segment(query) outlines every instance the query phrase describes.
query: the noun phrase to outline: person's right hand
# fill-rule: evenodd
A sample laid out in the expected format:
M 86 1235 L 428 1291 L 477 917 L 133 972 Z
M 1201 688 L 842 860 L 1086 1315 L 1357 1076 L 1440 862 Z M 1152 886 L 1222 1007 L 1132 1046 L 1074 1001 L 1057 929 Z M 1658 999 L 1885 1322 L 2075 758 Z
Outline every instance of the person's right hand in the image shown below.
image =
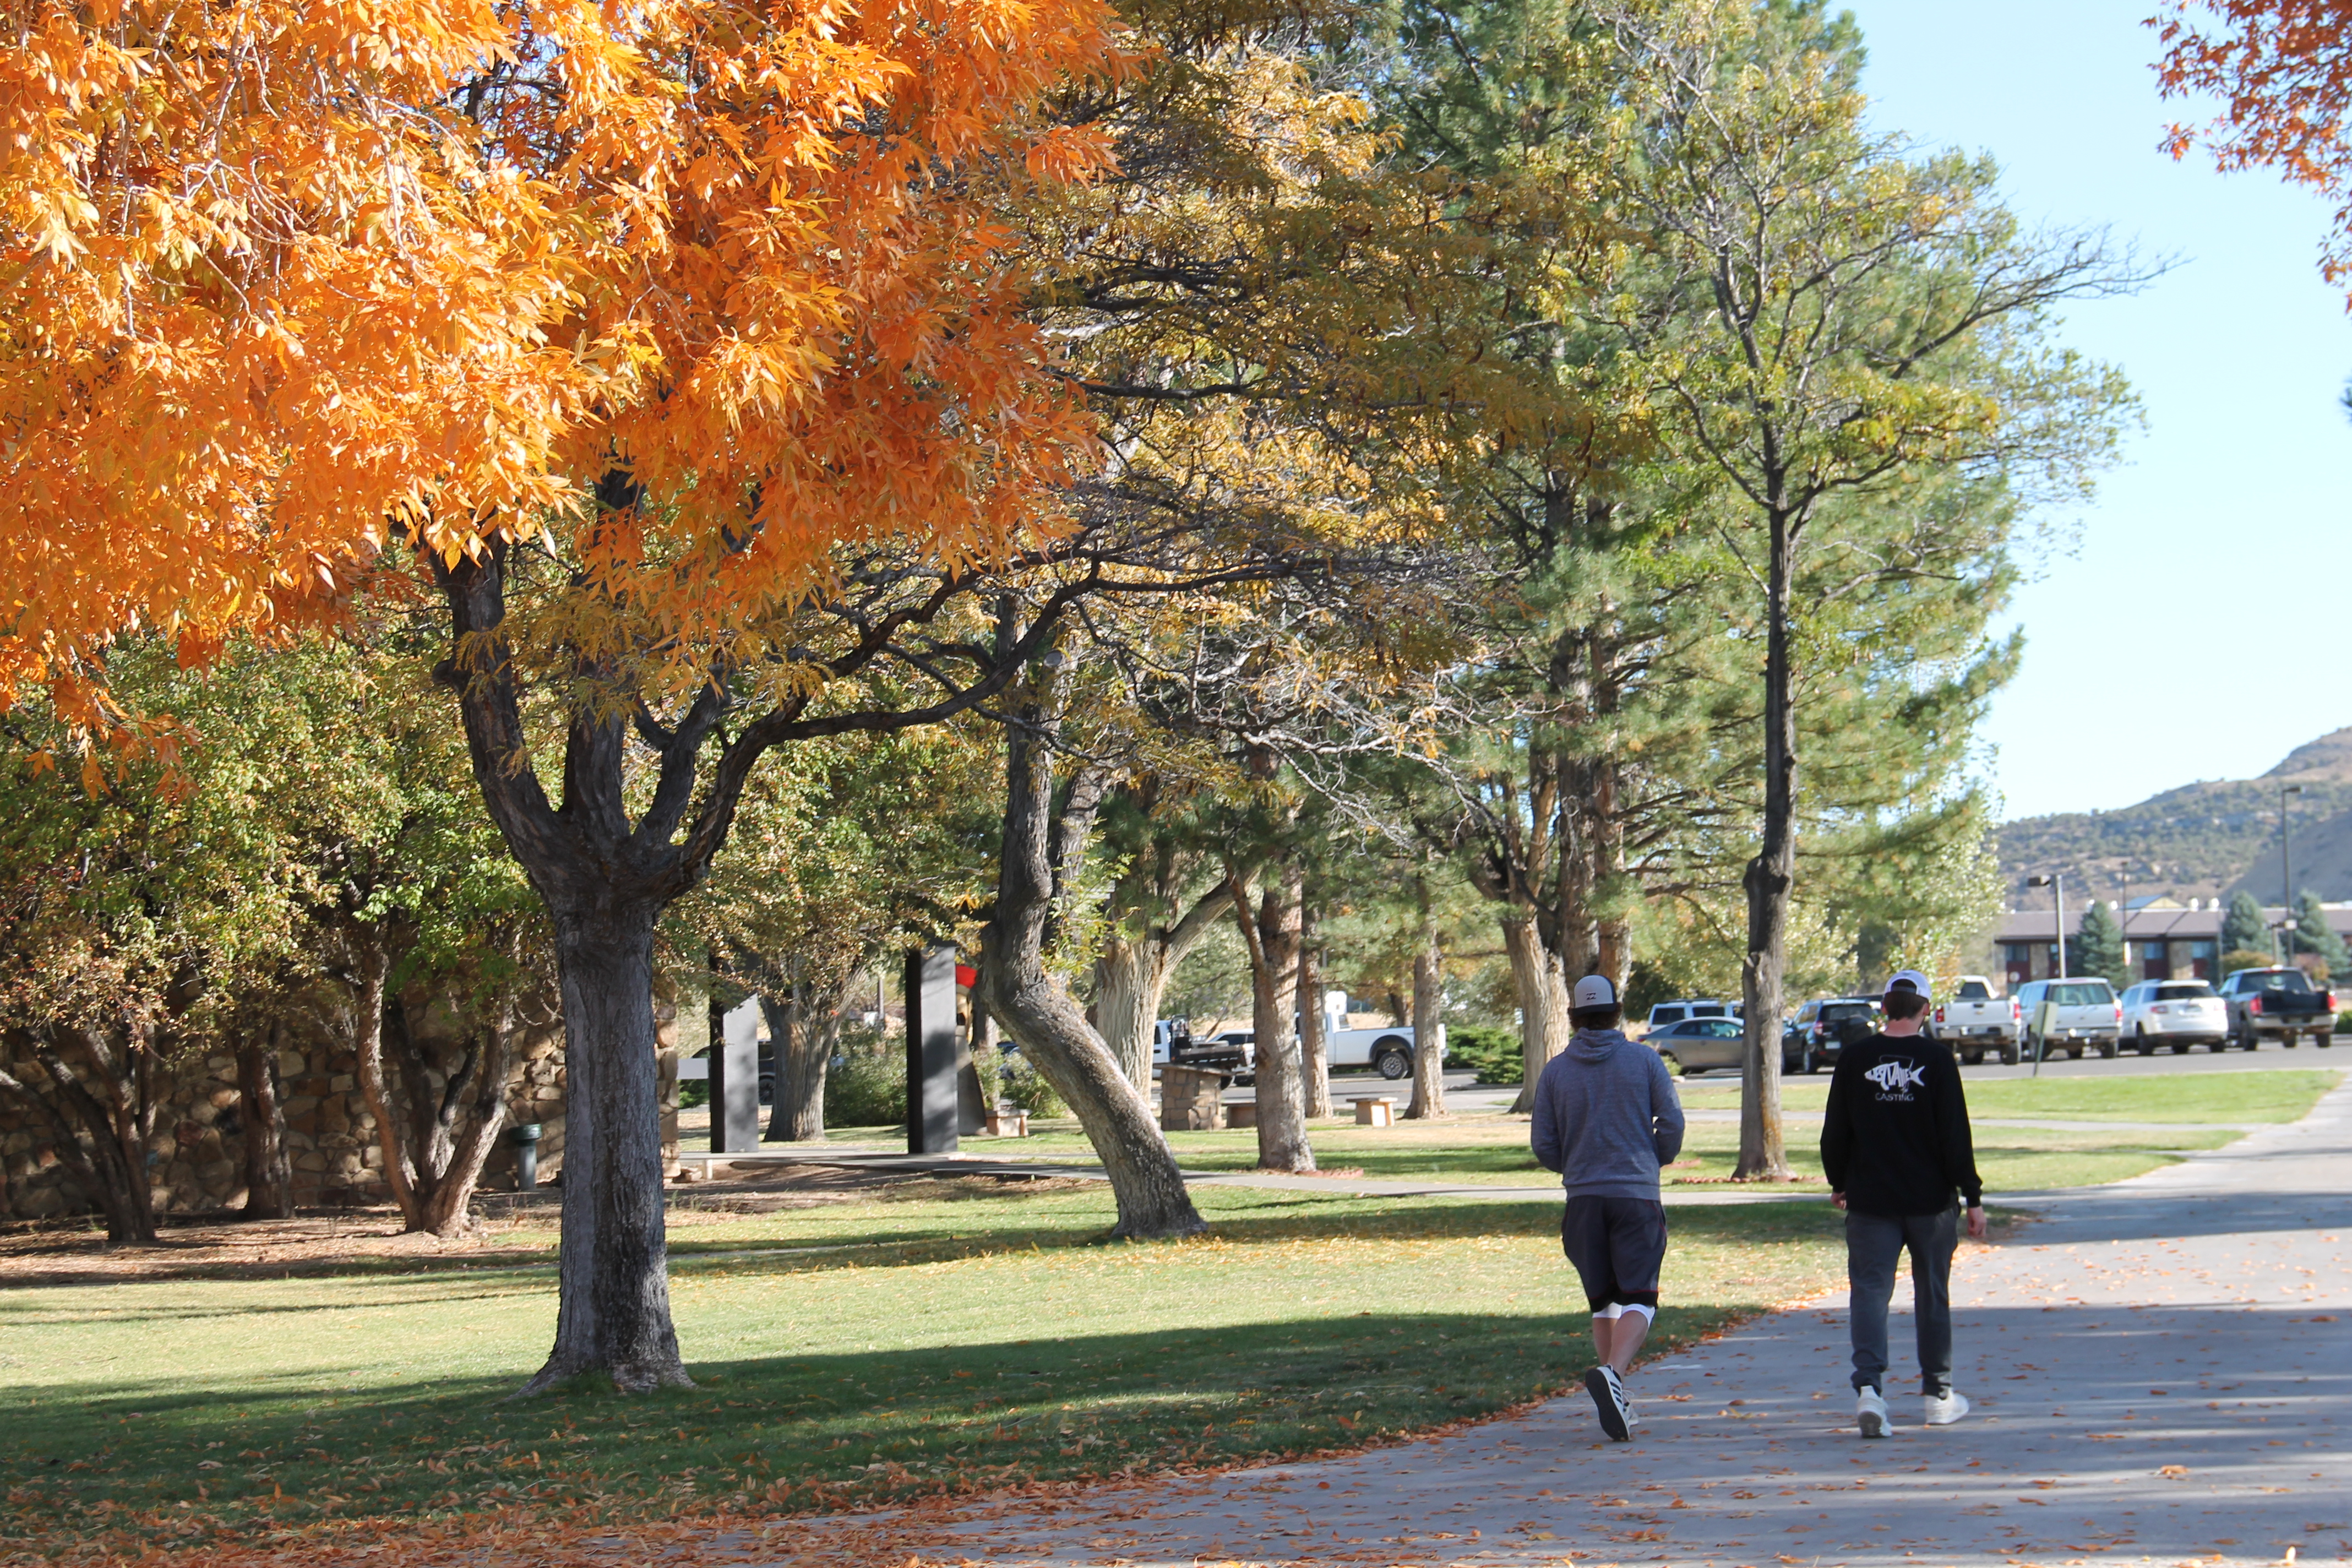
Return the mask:
M 1983 1239 L 1989 1232 L 1989 1225 L 1985 1210 L 1979 1205 L 1971 1205 L 1966 1211 L 1967 1234 L 1973 1239 Z

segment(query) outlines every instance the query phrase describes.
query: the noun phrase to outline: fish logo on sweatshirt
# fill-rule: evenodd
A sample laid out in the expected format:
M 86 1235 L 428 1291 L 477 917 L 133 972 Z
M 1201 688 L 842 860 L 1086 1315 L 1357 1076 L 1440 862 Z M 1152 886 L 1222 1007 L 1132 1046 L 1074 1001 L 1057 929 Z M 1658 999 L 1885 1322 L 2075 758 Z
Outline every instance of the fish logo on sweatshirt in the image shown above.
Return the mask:
M 1866 1079 L 1878 1087 L 1886 1095 L 1904 1093 L 1913 1087 L 1924 1086 L 1925 1070 L 1906 1060 L 1890 1058 L 1875 1064 L 1864 1074 Z

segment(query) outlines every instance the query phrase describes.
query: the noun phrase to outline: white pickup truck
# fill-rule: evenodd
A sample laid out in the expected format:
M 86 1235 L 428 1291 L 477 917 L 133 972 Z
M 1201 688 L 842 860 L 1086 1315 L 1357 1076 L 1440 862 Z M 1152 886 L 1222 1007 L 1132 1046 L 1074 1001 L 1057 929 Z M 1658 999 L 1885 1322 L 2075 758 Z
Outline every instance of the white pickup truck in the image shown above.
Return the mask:
M 1990 1051 L 2005 1065 L 2016 1065 L 2021 1020 L 2015 1001 L 1997 995 L 1988 977 L 1979 975 L 1961 975 L 1953 997 L 1936 1007 L 1933 1018 L 1934 1035 L 1969 1065 L 1979 1065 Z
M 1393 1082 L 1412 1076 L 1416 1032 L 1410 1026 L 1364 1028 L 1329 1028 L 1325 1038 L 1327 1068 L 1333 1072 L 1369 1069 Z M 1208 1040 L 1175 1035 L 1167 1023 L 1161 1023 L 1155 1040 L 1155 1063 L 1163 1065 L 1172 1058 L 1181 1064 L 1221 1068 L 1230 1071 L 1247 1072 L 1254 1068 L 1254 1033 L 1249 1030 L 1228 1030 Z M 1445 1048 L 1441 1030 L 1439 1047 L 1441 1063 L 1444 1059 Z

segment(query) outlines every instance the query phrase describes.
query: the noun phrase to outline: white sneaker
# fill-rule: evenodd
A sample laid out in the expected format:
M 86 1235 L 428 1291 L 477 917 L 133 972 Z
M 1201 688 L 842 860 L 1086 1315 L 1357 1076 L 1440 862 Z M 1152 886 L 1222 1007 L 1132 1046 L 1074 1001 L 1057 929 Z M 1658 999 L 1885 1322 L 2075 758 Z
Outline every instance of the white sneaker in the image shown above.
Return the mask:
M 1864 1438 L 1884 1438 L 1889 1432 L 1886 1404 L 1878 1390 L 1866 1387 L 1859 1390 L 1856 1411 L 1857 1426 Z
M 1924 1419 L 1927 1426 L 1944 1426 L 1957 1423 L 1969 1414 L 1971 1406 L 1966 1396 L 1955 1391 L 1948 1391 L 1944 1395 L 1923 1395 Z
M 1603 1364 L 1591 1369 L 1585 1375 L 1585 1386 L 1594 1404 L 1598 1419 L 1607 1436 L 1614 1442 L 1629 1441 L 1633 1429 L 1639 1424 L 1623 1392 L 1621 1381 L 1612 1368 Z

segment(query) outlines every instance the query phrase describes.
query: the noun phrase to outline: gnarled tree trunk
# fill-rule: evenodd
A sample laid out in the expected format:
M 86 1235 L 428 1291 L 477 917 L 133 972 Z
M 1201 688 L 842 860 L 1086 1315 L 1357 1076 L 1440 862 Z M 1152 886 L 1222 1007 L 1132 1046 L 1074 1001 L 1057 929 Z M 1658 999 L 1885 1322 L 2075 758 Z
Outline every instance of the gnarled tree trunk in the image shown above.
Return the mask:
M 1055 821 L 1051 739 L 1056 729 L 1052 674 L 1041 671 L 1021 696 L 1009 734 L 1006 806 L 996 907 L 983 932 L 980 975 L 987 1009 L 1076 1115 L 1108 1177 L 1119 1215 L 1114 1235 L 1140 1238 L 1176 1237 L 1205 1230 L 1147 1101 L 1063 984 L 1045 964 L 1058 895 L 1081 863 L 1105 784 L 1099 775 L 1083 773 L 1073 782 L 1060 821 Z
M 1304 1070 L 1294 1013 L 1299 1003 L 1298 984 L 1304 872 L 1297 859 L 1288 858 L 1259 873 L 1260 895 L 1254 912 L 1243 880 L 1235 878 L 1235 910 L 1251 958 L 1257 1137 L 1260 1169 L 1308 1173 L 1316 1168 L 1307 1125 Z

